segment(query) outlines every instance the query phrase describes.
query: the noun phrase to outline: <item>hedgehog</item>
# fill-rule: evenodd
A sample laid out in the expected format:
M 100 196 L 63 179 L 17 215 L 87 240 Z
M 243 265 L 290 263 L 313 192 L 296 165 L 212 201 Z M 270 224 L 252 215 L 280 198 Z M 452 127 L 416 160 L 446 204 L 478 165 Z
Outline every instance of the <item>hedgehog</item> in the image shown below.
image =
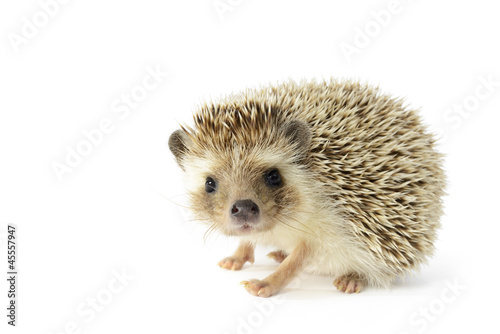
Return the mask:
M 186 192 L 194 218 L 207 226 L 208 230 L 240 238 L 240 243 L 234 254 L 217 263 L 223 269 L 240 270 L 246 262 L 254 263 L 254 250 L 257 245 L 276 249 L 267 255 L 279 263 L 275 272 L 263 279 L 253 279 L 242 282 L 248 292 L 258 297 L 269 297 L 281 290 L 302 271 L 331 277 L 337 290 L 347 293 L 358 293 L 366 286 L 389 287 L 398 277 L 403 278 L 420 268 L 433 253 L 440 222 L 445 184 L 442 154 L 436 150 L 436 140 L 424 125 L 417 111 L 408 107 L 401 98 L 394 98 L 375 87 L 355 80 L 292 81 L 251 89 L 202 104 L 194 115 L 194 126 L 183 125 L 169 136 L 168 145 L 186 178 Z

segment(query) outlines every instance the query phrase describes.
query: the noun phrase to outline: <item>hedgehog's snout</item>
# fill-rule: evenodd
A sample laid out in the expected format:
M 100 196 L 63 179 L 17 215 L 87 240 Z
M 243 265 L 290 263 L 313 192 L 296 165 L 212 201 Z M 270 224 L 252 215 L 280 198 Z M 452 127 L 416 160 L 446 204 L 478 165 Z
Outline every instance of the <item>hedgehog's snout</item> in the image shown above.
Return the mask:
M 230 210 L 231 215 L 235 224 L 244 226 L 250 224 L 254 224 L 258 222 L 259 213 L 259 209 L 258 205 L 248 198 L 244 200 L 239 200 L 234 203 Z

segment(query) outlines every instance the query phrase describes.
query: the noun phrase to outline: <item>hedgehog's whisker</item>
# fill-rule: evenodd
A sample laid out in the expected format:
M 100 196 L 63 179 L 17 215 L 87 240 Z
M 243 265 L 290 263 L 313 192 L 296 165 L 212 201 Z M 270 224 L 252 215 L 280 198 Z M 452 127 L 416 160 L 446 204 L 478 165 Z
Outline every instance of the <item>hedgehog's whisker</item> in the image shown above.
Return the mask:
M 315 234 L 311 234 L 311 233 L 299 228 L 286 223 L 282 220 L 276 217 L 274 218 L 277 220 L 285 226 L 290 229 L 293 230 L 297 231 L 314 236 L 316 236 Z
M 173 204 L 186 209 L 191 209 L 191 208 L 184 205 L 180 204 L 176 202 L 164 195 L 158 192 L 159 195 L 167 200 Z M 179 195 L 174 196 L 177 197 L 181 195 Z
M 150 187 L 151 189 L 162 197 L 166 199 L 172 203 L 179 206 L 185 207 L 186 206 L 183 206 L 173 201 L 162 193 L 156 189 L 152 186 L 150 184 Z M 180 194 L 178 194 L 171 197 L 189 196 L 187 195 L 189 194 L 182 193 Z M 190 208 L 188 208 L 186 207 L 188 209 Z
M 290 216 L 283 214 L 283 216 L 284 216 L 288 219 L 290 219 L 296 222 L 311 232 L 310 234 L 315 236 L 317 237 L 316 233 L 314 233 L 314 232 L 310 227 L 296 219 L 291 216 Z
M 185 223 L 192 222 L 201 221 L 206 221 L 211 219 L 207 218 L 192 218 L 194 219 L 189 219 L 182 222 Z
M 212 223 L 209 227 L 205 232 L 203 238 L 204 243 L 206 243 L 207 240 L 213 232 L 214 230 L 215 232 L 216 224 L 217 223 Z
M 216 241 L 218 237 L 222 234 L 220 230 L 221 229 L 213 229 L 218 232 L 215 234 L 215 237 L 214 242 Z

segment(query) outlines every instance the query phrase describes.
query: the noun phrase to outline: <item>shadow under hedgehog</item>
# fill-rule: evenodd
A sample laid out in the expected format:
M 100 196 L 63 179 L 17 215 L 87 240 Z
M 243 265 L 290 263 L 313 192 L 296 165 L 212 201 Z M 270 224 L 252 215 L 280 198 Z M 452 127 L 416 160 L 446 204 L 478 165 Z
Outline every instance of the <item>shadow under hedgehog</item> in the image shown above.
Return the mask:
M 241 243 L 233 255 L 219 262 L 220 267 L 238 271 L 245 263 L 254 261 L 254 246 L 259 245 L 273 246 L 277 250 L 268 255 L 280 263 L 276 271 L 262 280 L 254 279 L 242 282 L 249 293 L 262 297 L 269 297 L 284 287 L 302 270 L 333 277 L 337 289 L 348 293 L 360 291 L 365 285 L 388 286 L 398 277 L 419 268 L 433 252 L 442 206 L 445 183 L 441 154 L 436 151 L 434 138 L 424 127 L 417 113 L 403 105 L 402 101 L 381 93 L 376 88 L 356 82 L 333 80 L 329 82 L 288 82 L 275 86 L 268 86 L 228 96 L 215 103 L 203 105 L 195 115 L 193 127 L 183 126 L 169 137 L 169 147 L 186 176 L 186 186 L 192 211 L 196 219 L 229 236 L 240 236 Z

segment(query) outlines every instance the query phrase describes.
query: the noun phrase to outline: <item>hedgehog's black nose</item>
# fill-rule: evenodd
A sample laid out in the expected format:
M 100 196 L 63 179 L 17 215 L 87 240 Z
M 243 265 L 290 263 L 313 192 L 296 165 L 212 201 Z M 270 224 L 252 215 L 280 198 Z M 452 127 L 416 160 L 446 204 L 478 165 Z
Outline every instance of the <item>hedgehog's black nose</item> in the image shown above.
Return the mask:
M 247 198 L 246 200 L 240 200 L 235 202 L 231 209 L 231 215 L 237 219 L 238 223 L 244 223 L 251 222 L 257 219 L 259 213 L 259 209 L 257 204 Z

